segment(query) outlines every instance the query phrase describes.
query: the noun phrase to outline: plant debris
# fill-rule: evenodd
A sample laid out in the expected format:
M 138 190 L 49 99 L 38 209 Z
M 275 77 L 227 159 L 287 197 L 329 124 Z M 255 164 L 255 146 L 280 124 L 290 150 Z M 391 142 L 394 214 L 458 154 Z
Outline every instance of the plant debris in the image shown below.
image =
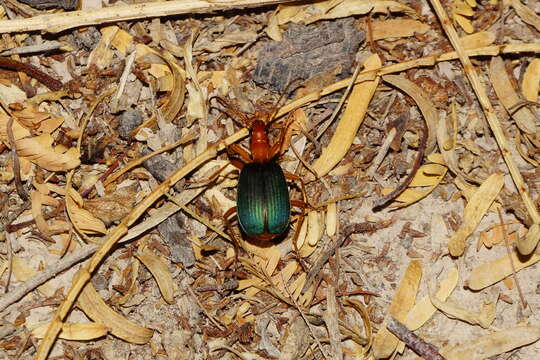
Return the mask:
M 498 357 L 536 358 L 540 350 L 539 240 L 540 88 L 540 9 L 533 1 L 505 0 L 400 1 L 354 0 L 303 2 L 284 0 L 113 2 L 92 1 L 7 1 L 0 3 L 0 237 L 0 357 L 43 360 L 48 358 L 325 359 L 420 359 L 477 360 Z M 238 174 L 236 154 L 248 163 L 251 119 L 267 121 L 268 135 L 287 180 L 293 210 L 285 233 L 271 240 L 253 240 L 242 233 L 235 216 Z

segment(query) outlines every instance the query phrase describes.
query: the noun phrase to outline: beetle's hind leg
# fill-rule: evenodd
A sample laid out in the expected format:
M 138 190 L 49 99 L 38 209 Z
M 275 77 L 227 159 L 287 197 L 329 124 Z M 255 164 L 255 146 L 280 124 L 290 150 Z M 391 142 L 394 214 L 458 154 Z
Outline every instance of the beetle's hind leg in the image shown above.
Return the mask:
M 233 207 L 226 211 L 223 217 L 225 223 L 225 227 L 231 239 L 230 239 L 233 245 L 235 254 L 234 265 L 234 276 L 236 277 L 238 273 L 239 265 L 239 252 L 241 245 L 241 240 L 239 240 L 229 219 L 233 214 L 237 213 L 237 207 Z

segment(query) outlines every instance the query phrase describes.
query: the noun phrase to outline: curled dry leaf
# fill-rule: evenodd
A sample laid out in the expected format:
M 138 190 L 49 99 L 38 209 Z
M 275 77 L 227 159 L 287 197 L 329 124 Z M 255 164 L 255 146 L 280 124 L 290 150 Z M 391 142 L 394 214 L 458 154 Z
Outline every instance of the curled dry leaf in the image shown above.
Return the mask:
M 513 87 L 505 67 L 504 62 L 501 57 L 492 57 L 489 68 L 489 76 L 494 89 L 499 99 L 505 108 L 512 116 L 520 130 L 528 134 L 534 134 L 536 131 L 536 118 L 528 107 L 522 107 L 512 113 L 512 111 L 521 101 L 516 91 Z
M 402 280 L 401 281 L 389 308 L 389 314 L 403 323 L 408 313 L 412 308 L 414 304 L 422 274 L 422 263 L 417 260 L 413 260 L 409 265 Z M 382 327 L 377 333 L 374 338 L 373 345 L 373 353 L 376 359 L 381 359 L 390 357 L 397 347 L 399 342 L 398 338 L 393 335 L 386 327 Z
M 540 86 L 540 58 L 533 59 L 528 66 L 523 77 L 522 88 L 522 93 L 526 100 L 533 102 L 536 102 Z
M 167 264 L 162 259 L 149 249 L 145 247 L 145 249 L 136 253 L 135 255 L 147 268 L 156 280 L 161 293 L 165 301 L 171 305 L 174 301 L 174 287 L 172 275 L 168 269 Z
M 487 329 L 491 325 L 495 318 L 496 314 L 496 306 L 498 297 L 484 303 L 480 312 L 476 313 L 471 311 L 452 300 L 442 301 L 430 292 L 430 299 L 432 304 L 438 309 L 449 317 L 456 319 L 461 320 L 473 325 L 479 325 L 482 327 Z
M 84 201 L 78 192 L 74 188 L 69 188 L 69 193 L 66 197 L 66 207 L 70 218 L 76 228 L 83 233 L 88 234 L 105 234 L 107 230 L 104 223 L 89 211 L 83 208 Z
M 473 269 L 467 283 L 469 288 L 473 290 L 480 290 L 494 284 L 513 274 L 512 263 L 508 255 L 477 266 Z M 511 255 L 514 266 L 516 272 L 524 268 L 532 265 L 540 261 L 540 255 L 536 254 L 524 258 L 513 251 Z
M 430 26 L 419 21 L 410 19 L 392 19 L 394 20 L 373 21 L 371 25 L 372 36 L 373 40 L 378 40 L 392 38 L 410 37 L 416 34 L 423 34 L 429 30 Z
M 43 168 L 50 171 L 67 171 L 80 165 L 80 156 L 79 151 L 75 148 L 67 149 L 61 146 L 52 147 L 53 137 L 49 134 L 42 134 L 38 136 L 30 137 L 30 132 L 14 120 L 12 128 L 17 150 L 18 156 L 22 157 Z M 5 145 L 9 147 L 9 142 L 7 138 L 7 125 L 9 118 L 6 114 L 0 114 L 0 138 Z
M 436 144 L 436 132 L 437 124 L 439 123 L 438 112 L 430 98 L 430 97 L 424 90 L 414 83 L 406 78 L 402 75 L 385 75 L 382 80 L 388 83 L 404 92 L 414 100 L 418 106 L 426 122 L 428 129 L 428 137 L 426 149 L 427 154 L 431 153 L 434 149 Z
M 83 208 L 91 212 L 96 217 L 102 221 L 108 226 L 113 222 L 118 221 L 125 217 L 132 209 L 136 199 L 137 189 L 137 185 L 133 185 L 131 186 L 123 187 L 102 197 L 84 201 Z
M 101 323 L 91 322 L 86 323 L 65 323 L 62 325 L 62 329 L 59 335 L 59 338 L 69 340 L 83 341 L 96 339 L 107 335 L 108 331 L 107 326 Z M 38 338 L 43 338 L 49 325 L 48 323 L 35 328 L 31 332 L 32 335 Z
M 394 200 L 396 204 L 392 204 L 391 207 L 396 208 L 406 207 L 421 200 L 431 193 L 442 181 L 448 169 L 444 164 L 443 166 L 444 161 L 439 153 L 433 153 L 427 158 L 436 162 L 424 165 L 418 170 L 413 179 L 406 190 L 405 190 Z M 391 193 L 393 189 L 384 188 L 381 194 L 385 195 Z M 428 189 L 418 189 L 421 188 L 427 188 Z
M 520 0 L 511 0 L 512 6 L 520 18 L 526 23 L 535 27 L 537 31 L 540 31 L 540 18 L 533 10 L 522 4 Z
M 340 119 L 335 132 L 327 147 L 323 149 L 321 156 L 313 163 L 312 168 L 319 177 L 326 175 L 341 161 L 349 149 L 363 120 L 370 102 L 374 94 L 379 82 L 378 77 L 375 80 L 357 84 L 353 88 L 349 97 L 347 106 L 343 114 Z M 381 62 L 378 56 L 374 54 L 367 59 L 364 64 L 365 71 L 380 68 Z
M 145 344 L 150 340 L 153 334 L 152 330 L 142 327 L 127 319 L 122 315 L 115 311 L 107 305 L 99 295 L 91 283 L 87 283 L 78 298 L 78 305 L 85 314 L 94 321 L 105 325 L 113 335 L 128 342 L 136 344 Z
M 504 183 L 504 176 L 498 172 L 490 176 L 478 189 L 471 198 L 469 202 L 465 207 L 463 216 L 464 222 L 457 231 L 450 239 L 448 243 L 448 247 L 451 255 L 455 257 L 462 255 L 465 249 L 467 238 L 472 234 L 491 205 L 501 190 Z
M 506 353 L 522 346 L 536 342 L 540 337 L 540 327 L 525 325 L 499 331 L 485 336 L 477 338 L 465 343 L 441 349 L 440 352 L 447 360 L 484 360 L 500 354 Z
M 195 50 L 199 51 L 202 50 L 210 52 L 217 52 L 222 49 L 230 46 L 248 43 L 255 41 L 258 37 L 258 32 L 251 30 L 243 29 L 225 33 L 223 36 L 210 40 L 212 41 L 205 41 L 201 44 L 197 43 L 195 45 Z

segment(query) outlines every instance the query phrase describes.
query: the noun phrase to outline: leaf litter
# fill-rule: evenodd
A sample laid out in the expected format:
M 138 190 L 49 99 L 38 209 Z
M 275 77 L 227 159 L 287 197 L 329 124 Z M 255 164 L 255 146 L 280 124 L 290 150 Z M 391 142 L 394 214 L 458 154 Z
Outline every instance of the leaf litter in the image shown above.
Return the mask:
M 83 0 L 81 18 L 91 26 L 50 35 L 71 46 L 53 54 L 25 55 L 23 61 L 34 64 L 30 71 L 0 73 L 1 192 L 5 193 L 0 248 L 0 284 L 5 291 L 0 297 L 0 352 L 21 358 L 78 357 L 117 358 L 131 354 L 140 358 L 175 357 L 195 359 L 232 358 L 329 358 L 344 359 L 415 358 L 418 344 L 400 341 L 385 327 L 391 316 L 436 349 L 445 359 L 483 359 L 510 352 L 529 359 L 539 352 L 538 241 L 540 237 L 538 207 L 538 97 L 540 76 L 537 8 L 519 1 L 488 1 L 460 0 L 448 3 L 360 0 L 322 1 L 312 4 L 283 4 L 264 8 L 256 1 L 227 5 L 224 13 L 162 17 L 128 2 L 124 9 L 134 19 L 118 25 L 98 25 L 113 5 L 91 14 Z M 268 244 L 257 244 L 224 227 L 223 215 L 234 203 L 237 172 L 228 166 L 227 147 L 245 139 L 249 133 L 235 122 L 261 114 L 276 105 L 278 119 L 269 134 L 274 141 L 284 123 L 295 122 L 285 139 L 290 148 L 279 160 L 283 168 L 305 179 L 310 210 L 292 215 L 290 228 L 283 238 Z M 275 105 L 280 96 L 251 81 L 263 47 L 269 40 L 279 41 L 290 24 L 314 26 L 341 18 L 353 19 L 356 29 L 367 34 L 356 55 L 354 76 L 343 79 L 333 64 Z M 23 18 L 5 18 L 4 47 L 17 49 L 40 43 L 42 38 L 25 30 Z M 195 263 L 173 262 L 172 247 L 156 226 L 172 216 L 174 220 L 167 233 L 184 238 L 194 254 Z M 30 78 L 36 65 L 45 73 L 34 76 L 47 86 L 47 77 L 62 77 L 65 89 L 54 94 Z M 126 110 L 136 111 L 143 123 L 129 125 L 128 138 L 119 134 Z M 141 157 L 152 152 L 177 167 L 150 166 Z M 77 264 L 64 267 L 64 256 L 88 248 Z M 77 16 L 68 12 L 49 15 L 53 31 L 70 26 L 55 23 L 57 16 Z M 235 105 L 235 110 L 223 113 L 216 95 Z M 10 299 L 10 289 L 26 289 L 23 299 Z M 300 186 L 290 184 L 291 198 L 302 199 Z M 39 273 L 50 274 L 45 283 L 30 283 Z M 18 180 L 30 195 L 28 201 L 19 197 Z M 64 64 L 68 72 L 54 74 L 59 65 Z M 235 236 L 239 239 L 238 249 L 229 240 Z M 10 10 L 23 9 L 9 2 Z

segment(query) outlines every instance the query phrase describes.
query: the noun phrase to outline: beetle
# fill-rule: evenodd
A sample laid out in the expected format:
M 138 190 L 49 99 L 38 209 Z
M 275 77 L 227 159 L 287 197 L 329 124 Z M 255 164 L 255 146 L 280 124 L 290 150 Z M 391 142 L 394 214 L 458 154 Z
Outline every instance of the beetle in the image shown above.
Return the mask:
M 231 145 L 228 150 L 230 156 L 236 154 L 240 158 L 232 159 L 231 163 L 240 169 L 240 173 L 237 188 L 236 206 L 228 210 L 224 216 L 226 223 L 229 228 L 228 219 L 236 212 L 239 225 L 245 235 L 249 238 L 263 242 L 267 242 L 285 233 L 288 226 L 291 214 L 291 205 L 305 209 L 308 202 L 290 199 L 287 179 L 301 181 L 302 194 L 305 194 L 303 183 L 298 176 L 284 172 L 276 160 L 283 151 L 283 146 L 288 127 L 287 125 L 281 132 L 278 141 L 271 145 L 268 134 L 268 126 L 266 122 L 259 119 L 261 113 L 256 113 L 253 120 L 238 111 L 230 104 L 222 98 L 217 99 L 225 107 L 226 111 L 233 119 L 237 116 L 246 122 L 250 129 L 250 138 L 249 153 L 237 144 Z

